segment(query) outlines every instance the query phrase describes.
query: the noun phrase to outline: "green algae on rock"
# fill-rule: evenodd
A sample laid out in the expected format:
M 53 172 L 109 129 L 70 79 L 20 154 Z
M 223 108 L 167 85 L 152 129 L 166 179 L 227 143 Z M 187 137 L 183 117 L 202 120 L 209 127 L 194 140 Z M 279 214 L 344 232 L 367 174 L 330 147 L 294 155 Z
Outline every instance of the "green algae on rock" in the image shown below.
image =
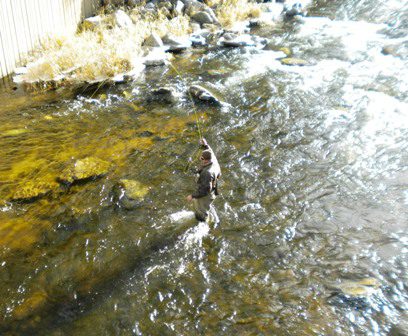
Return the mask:
M 6 131 L 2 132 L 1 135 L 4 136 L 10 137 L 15 136 L 19 136 L 17 135 L 23 134 L 27 132 L 27 129 L 23 128 L 19 128 L 21 129 L 13 129 Z
M 78 181 L 82 181 L 90 179 L 94 179 L 103 176 L 107 174 L 110 166 L 110 163 L 94 157 L 88 157 L 81 160 L 77 160 L 74 165 L 69 167 L 64 170 L 58 180 L 64 183 L 70 184 Z
M 119 181 L 119 186 L 123 188 L 126 196 L 132 199 L 143 199 L 145 195 L 149 192 L 149 188 L 145 186 L 136 180 L 122 179 Z
M 283 65 L 294 66 L 303 66 L 310 65 L 310 63 L 305 60 L 294 58 L 288 57 L 280 60 L 280 61 Z
M 140 202 L 144 200 L 145 195 L 149 192 L 149 187 L 146 186 L 140 183 L 139 181 L 126 179 L 121 179 L 116 187 L 120 188 L 116 190 L 120 205 L 126 209 L 130 210 L 135 208 L 140 205 Z
M 58 184 L 54 182 L 30 181 L 18 187 L 10 199 L 12 201 L 33 201 L 50 193 L 52 190 L 57 188 Z

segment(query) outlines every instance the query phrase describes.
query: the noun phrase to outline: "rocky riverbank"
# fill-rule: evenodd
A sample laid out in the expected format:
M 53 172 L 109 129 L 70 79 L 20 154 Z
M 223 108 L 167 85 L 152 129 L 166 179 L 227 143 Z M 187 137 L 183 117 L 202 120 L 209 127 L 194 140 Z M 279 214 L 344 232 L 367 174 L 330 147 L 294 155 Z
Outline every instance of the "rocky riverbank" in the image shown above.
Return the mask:
M 102 9 L 99 15 L 85 19 L 78 28 L 78 33 L 72 37 L 61 37 L 50 39 L 27 61 L 26 66 L 16 69 L 14 81 L 24 85 L 28 88 L 42 90 L 53 89 L 63 86 L 79 86 L 123 82 L 139 77 L 147 67 L 168 67 L 174 54 L 187 53 L 190 48 L 235 48 L 240 47 L 269 48 L 267 39 L 259 37 L 251 33 L 251 28 L 266 25 L 272 25 L 283 19 L 294 19 L 305 14 L 304 8 L 309 1 L 281 1 L 261 3 L 244 0 L 210 1 L 185 0 L 171 1 L 156 0 L 144 2 L 134 1 L 120 2 L 121 6 L 113 0 Z M 305 65 L 307 62 L 295 62 L 286 60 L 285 64 Z

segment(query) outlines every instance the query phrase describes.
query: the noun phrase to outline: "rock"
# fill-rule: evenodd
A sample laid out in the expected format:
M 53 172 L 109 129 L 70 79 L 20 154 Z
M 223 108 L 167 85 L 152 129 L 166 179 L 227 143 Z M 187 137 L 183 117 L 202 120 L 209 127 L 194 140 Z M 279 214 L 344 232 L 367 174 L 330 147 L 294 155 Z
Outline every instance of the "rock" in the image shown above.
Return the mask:
M 166 51 L 176 53 L 182 52 L 191 46 L 191 41 L 187 38 L 188 39 L 183 38 L 179 38 L 171 35 L 167 35 L 163 37 L 163 41 L 166 46 Z
M 205 37 L 199 34 L 193 34 L 190 36 L 190 40 L 191 42 L 193 47 L 199 46 L 203 46 L 207 45 L 207 42 Z
M 214 23 L 214 21 L 210 14 L 206 12 L 202 11 L 200 11 L 191 16 L 191 18 L 200 24 L 210 24 Z
M 204 24 L 203 23 L 202 28 L 211 32 L 215 32 L 219 30 L 219 26 L 215 24 Z
M 290 56 L 292 55 L 292 50 L 291 52 L 290 48 L 286 47 L 283 47 L 279 48 L 279 51 L 282 51 L 285 55 L 289 57 Z
M 93 30 L 101 26 L 104 21 L 103 17 L 99 15 L 98 16 L 90 17 L 85 19 L 82 24 L 82 29 L 87 30 Z
M 152 93 L 151 100 L 154 100 L 163 101 L 171 104 L 176 102 L 177 100 L 177 96 L 173 89 L 168 87 L 160 87 L 160 88 L 153 90 Z
M 143 46 L 152 47 L 161 47 L 163 46 L 163 42 L 159 35 L 156 33 L 154 32 L 144 41 Z
M 44 306 L 48 301 L 48 297 L 46 292 L 42 290 L 40 290 L 35 292 L 27 299 L 16 307 L 13 312 L 14 317 L 18 320 L 22 320 L 25 319 L 30 316 L 40 307 Z
M 291 5 L 285 5 L 283 11 L 286 18 L 291 18 L 298 15 L 303 16 L 304 14 L 302 4 L 298 2 L 296 2 Z
M 260 27 L 261 25 L 261 21 L 258 19 L 253 19 L 249 20 L 248 26 L 251 28 Z
M 181 1 L 177 1 L 176 5 L 174 9 L 175 13 L 180 16 L 183 14 L 183 11 L 185 7 L 184 3 Z
M 143 63 L 147 66 L 159 66 L 164 65 L 168 63 L 168 54 L 166 54 L 164 50 L 160 48 L 155 48 L 145 57 Z
M 280 60 L 280 61 L 283 65 L 294 66 L 303 66 L 310 65 L 309 62 L 308 62 L 304 60 L 295 58 L 291 58 L 287 57 Z
M 200 12 L 204 12 L 208 14 L 212 21 L 207 23 L 215 23 L 219 24 L 219 22 L 214 12 L 210 7 L 205 4 L 201 2 L 195 1 L 185 1 L 185 14 L 191 17 L 193 19 L 195 15 Z
M 119 10 L 115 12 L 113 16 L 115 21 L 115 23 L 118 27 L 123 29 L 131 27 L 133 24 L 132 20 L 131 19 L 124 11 L 120 10 Z
M 246 34 L 240 35 L 238 35 L 230 33 L 226 33 L 220 38 L 219 43 L 221 46 L 228 47 L 237 47 L 254 46 L 257 44 L 256 43 L 251 35 Z
M 194 33 L 198 33 L 201 29 L 201 28 L 200 24 L 191 21 L 190 24 L 191 31 Z
M 30 181 L 20 186 L 19 186 L 10 199 L 12 201 L 30 202 L 49 194 L 52 190 L 57 188 L 58 184 L 54 182 Z
M 61 183 L 71 184 L 78 181 L 85 181 L 91 179 L 95 179 L 103 176 L 107 174 L 110 166 L 110 163 L 94 157 L 88 157 L 81 160 L 77 160 L 74 165 L 67 168 L 63 171 L 61 175 L 58 179 Z
M 118 184 L 118 190 L 115 192 L 119 192 L 118 197 L 118 201 L 121 206 L 129 210 L 139 206 L 150 189 L 139 182 L 140 181 L 125 179 L 121 179 Z
M 198 100 L 201 101 L 216 104 L 221 104 L 221 102 L 208 90 L 198 85 L 192 85 L 189 89 L 189 93 L 193 98 Z
M 21 134 L 27 133 L 27 129 L 23 128 L 19 128 L 21 129 L 13 129 L 6 131 L 2 132 L 1 135 L 4 136 L 8 137 L 17 136 Z

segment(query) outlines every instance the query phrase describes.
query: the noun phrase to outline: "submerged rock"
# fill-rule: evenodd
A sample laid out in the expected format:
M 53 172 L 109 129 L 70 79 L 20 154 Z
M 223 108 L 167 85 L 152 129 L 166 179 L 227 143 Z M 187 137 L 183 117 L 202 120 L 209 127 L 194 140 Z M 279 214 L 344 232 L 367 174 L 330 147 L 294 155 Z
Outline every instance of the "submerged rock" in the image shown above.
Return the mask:
M 6 131 L 2 132 L 1 135 L 4 136 L 10 137 L 15 136 L 19 136 L 17 135 L 23 134 L 27 132 L 27 129 L 23 128 L 19 128 L 21 129 L 13 129 Z
M 70 184 L 78 181 L 82 181 L 90 179 L 94 179 L 103 176 L 107 174 L 110 166 L 110 163 L 94 157 L 88 157 L 81 160 L 77 160 L 74 165 L 69 167 L 64 170 L 58 180 L 63 183 Z
M 144 199 L 145 195 L 146 196 L 150 189 L 136 180 L 123 179 L 118 182 L 116 192 L 116 196 L 120 205 L 126 209 L 130 210 L 140 205 L 140 204 Z
M 306 66 L 311 64 L 305 60 L 301 59 L 287 57 L 280 60 L 280 61 L 283 65 L 294 66 Z
M 203 102 L 211 103 L 216 104 L 221 104 L 220 100 L 213 94 L 210 91 L 203 87 L 198 85 L 192 85 L 189 89 L 189 93 L 193 98 Z
M 177 100 L 177 95 L 175 91 L 172 88 L 168 87 L 161 87 L 157 89 L 156 89 L 151 92 L 151 95 L 150 100 L 156 100 L 165 102 L 171 104 L 176 102 Z
M 58 184 L 54 182 L 29 181 L 18 188 L 14 193 L 10 199 L 12 201 L 19 201 L 26 202 L 33 201 L 46 195 L 50 193 L 54 189 L 58 188 Z

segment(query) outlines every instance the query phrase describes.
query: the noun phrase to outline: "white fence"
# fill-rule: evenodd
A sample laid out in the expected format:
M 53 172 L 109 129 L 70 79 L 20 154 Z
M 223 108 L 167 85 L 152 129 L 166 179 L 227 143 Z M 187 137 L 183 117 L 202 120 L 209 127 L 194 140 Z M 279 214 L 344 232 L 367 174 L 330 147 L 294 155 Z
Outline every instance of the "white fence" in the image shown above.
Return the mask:
M 23 57 L 37 46 L 44 37 L 55 35 L 65 35 L 75 33 L 77 25 L 83 18 L 91 16 L 95 14 L 101 1 L 99 0 L 0 0 L 0 78 L 4 77 L 12 73 L 17 65 L 21 62 Z

